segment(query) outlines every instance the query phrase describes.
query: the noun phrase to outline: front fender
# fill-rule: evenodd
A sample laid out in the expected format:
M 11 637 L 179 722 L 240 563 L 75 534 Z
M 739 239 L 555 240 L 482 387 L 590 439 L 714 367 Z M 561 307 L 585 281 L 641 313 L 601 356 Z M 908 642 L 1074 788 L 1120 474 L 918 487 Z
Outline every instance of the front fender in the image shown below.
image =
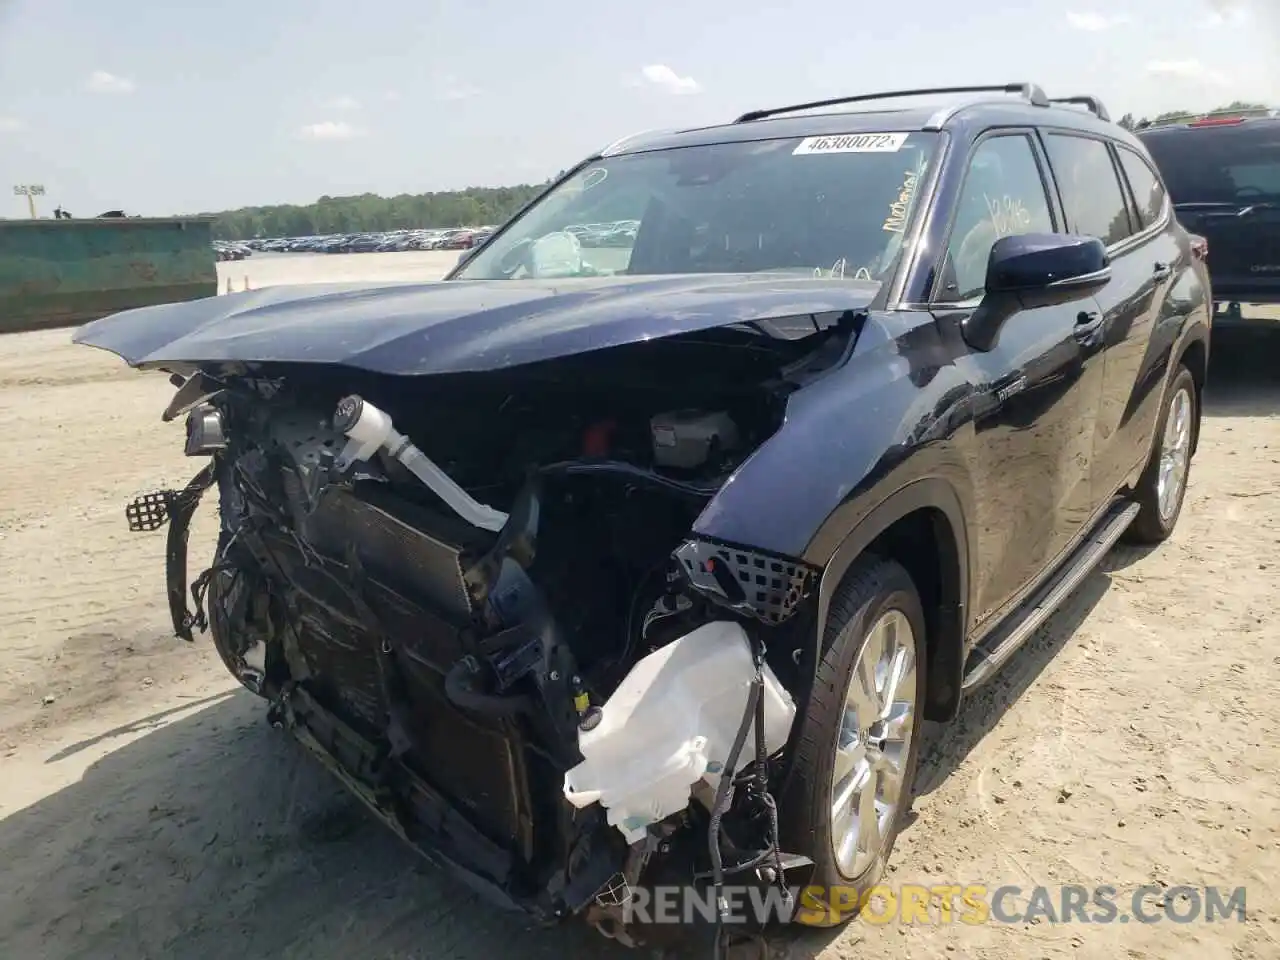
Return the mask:
M 869 321 L 859 333 L 852 356 L 843 364 L 790 396 L 782 426 L 747 458 L 715 495 L 692 526 L 694 535 L 750 546 L 792 557 L 808 557 L 810 543 L 831 513 L 875 474 L 889 472 L 921 435 L 921 421 L 931 419 L 926 391 L 912 381 L 921 377 L 912 367 L 910 355 L 880 322 Z M 937 337 L 931 323 L 928 330 L 915 331 Z
M 955 555 L 943 559 L 954 566 L 957 576 L 956 592 L 962 623 L 969 604 L 969 541 L 964 508 L 952 482 L 939 477 L 926 477 L 911 482 L 872 506 L 862 508 L 857 519 L 836 514 L 829 520 L 833 530 L 846 529 L 847 533 L 824 565 L 819 584 L 817 607 L 818 637 L 825 629 L 832 597 L 852 564 L 879 537 L 894 524 L 918 510 L 933 509 L 943 513 L 951 530 Z
M 715 541 L 743 545 L 802 560 L 822 570 L 816 607 L 816 638 L 824 634 L 833 594 L 854 560 L 893 524 L 920 509 L 931 508 L 944 518 L 948 530 L 933 539 L 951 556 L 926 558 L 943 574 L 937 622 L 947 668 L 960 664 L 969 608 L 970 533 L 965 518 L 972 515 L 973 491 L 971 464 L 975 387 L 952 359 L 931 319 L 879 317 L 867 324 L 847 364 L 792 396 L 783 426 L 742 464 L 695 522 L 693 534 Z
M 745 460 L 711 500 L 693 525 L 694 536 L 752 547 L 824 566 L 869 509 L 914 480 L 933 476 L 950 482 L 963 503 L 972 489 L 967 459 L 962 452 L 972 434 L 974 389 L 956 365 L 931 318 L 904 320 L 881 316 L 870 320 L 859 335 L 854 353 L 843 366 L 792 395 L 781 428 Z

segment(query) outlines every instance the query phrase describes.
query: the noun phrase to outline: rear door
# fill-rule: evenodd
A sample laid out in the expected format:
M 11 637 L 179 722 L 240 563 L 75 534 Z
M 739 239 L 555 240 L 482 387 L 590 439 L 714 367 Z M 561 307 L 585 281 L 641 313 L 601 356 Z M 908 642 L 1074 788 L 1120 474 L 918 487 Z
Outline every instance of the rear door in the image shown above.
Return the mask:
M 1107 499 L 1128 481 L 1129 474 L 1147 458 L 1155 431 L 1169 356 L 1169 320 L 1177 320 L 1168 314 L 1171 289 L 1183 279 L 1192 262 L 1189 248 L 1173 218 L 1166 189 L 1147 158 L 1124 144 L 1112 143 L 1131 201 L 1132 233 L 1113 250 L 1113 259 L 1122 261 L 1121 275 L 1133 286 L 1131 307 L 1117 311 L 1117 324 L 1108 328 L 1104 350 L 1104 391 L 1096 435 L 1094 482 L 1099 496 Z
M 1122 482 L 1140 448 L 1133 436 L 1150 417 L 1146 404 L 1135 404 L 1135 384 L 1143 375 L 1158 302 L 1172 272 L 1170 262 L 1178 254 L 1161 235 L 1157 219 L 1144 228 L 1137 211 L 1132 208 L 1109 141 L 1071 130 L 1043 129 L 1042 135 L 1065 215 L 1067 233 L 1097 237 L 1107 245 L 1112 271 L 1111 281 L 1094 295 L 1102 321 L 1088 340 L 1080 343 L 1083 354 L 1097 358 L 1101 373 L 1098 402 L 1090 422 L 1091 463 L 1089 496 L 1078 499 L 1083 524 L 1092 521 Z
M 1189 230 L 1209 240 L 1209 268 L 1215 300 L 1269 303 L 1280 302 L 1280 118 L 1220 120 L 1147 131 L 1140 135 L 1152 155 L 1171 194 L 1178 219 Z

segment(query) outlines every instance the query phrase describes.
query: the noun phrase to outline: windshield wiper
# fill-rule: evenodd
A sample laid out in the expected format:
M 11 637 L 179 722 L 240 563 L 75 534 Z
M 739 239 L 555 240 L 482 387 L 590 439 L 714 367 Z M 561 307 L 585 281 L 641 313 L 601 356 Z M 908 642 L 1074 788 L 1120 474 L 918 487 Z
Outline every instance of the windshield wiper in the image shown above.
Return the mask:
M 1276 209 L 1280 204 L 1274 201 L 1258 201 L 1243 204 L 1239 201 L 1193 201 L 1174 204 L 1175 212 L 1214 214 L 1225 216 L 1244 216 L 1254 211 Z
M 1276 209 L 1277 205 L 1275 202 L 1267 201 L 1263 201 L 1250 204 L 1239 210 L 1236 214 L 1237 217 L 1244 217 L 1254 212 L 1270 210 Z

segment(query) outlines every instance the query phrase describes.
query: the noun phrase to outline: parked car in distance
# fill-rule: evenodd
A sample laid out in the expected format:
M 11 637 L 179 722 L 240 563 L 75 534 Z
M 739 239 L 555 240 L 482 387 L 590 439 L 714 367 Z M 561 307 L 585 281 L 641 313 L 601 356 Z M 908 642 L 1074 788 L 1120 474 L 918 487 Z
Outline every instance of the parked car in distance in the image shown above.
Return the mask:
M 170 371 L 178 391 L 162 418 L 187 417 L 186 452 L 204 462 L 188 488 L 141 497 L 126 511 L 135 530 L 170 524 L 166 580 L 177 636 L 206 627 L 230 672 L 267 703 L 267 716 L 315 754 L 405 840 L 467 874 L 476 888 L 549 921 L 580 915 L 608 936 L 636 945 L 647 933 L 628 911 L 635 891 L 665 884 L 775 887 L 793 922 L 826 927 L 850 919 L 883 873 L 911 802 L 924 720 L 945 722 L 1018 651 L 1120 539 L 1157 545 L 1175 530 L 1198 437 L 1211 330 L 1211 282 L 1144 146 L 1091 97 L 1051 99 L 1034 83 L 881 93 L 754 111 L 722 125 L 631 137 L 584 159 L 440 282 L 315 289 L 280 287 L 116 315 L 79 328 L 75 341 L 113 351 L 134 367 Z M 222 526 L 211 567 L 187 586 L 187 527 L 201 494 L 216 487 Z M 582 244 L 601 221 L 625 222 L 607 248 Z
M 253 255 L 254 249 L 247 244 L 223 241 L 213 241 L 212 245 L 216 260 L 220 262 L 232 260 L 238 261 Z
M 1218 322 L 1237 323 L 1259 316 L 1255 305 L 1280 306 L 1280 117 L 1275 110 L 1231 110 L 1168 120 L 1140 128 L 1138 135 L 1152 155 L 1173 198 L 1176 215 L 1185 227 L 1204 238 Z
M 219 249 L 221 259 L 231 259 L 228 247 L 236 245 L 251 253 L 255 251 L 274 253 L 324 253 L 341 254 L 363 252 L 396 252 L 420 250 L 470 250 L 484 243 L 498 228 L 492 224 L 474 227 L 439 229 L 408 229 L 347 234 L 276 238 L 257 238 L 240 244 L 218 241 L 214 248 Z M 573 231 L 578 233 L 583 247 L 629 247 L 634 236 L 637 220 L 623 221 L 574 226 Z

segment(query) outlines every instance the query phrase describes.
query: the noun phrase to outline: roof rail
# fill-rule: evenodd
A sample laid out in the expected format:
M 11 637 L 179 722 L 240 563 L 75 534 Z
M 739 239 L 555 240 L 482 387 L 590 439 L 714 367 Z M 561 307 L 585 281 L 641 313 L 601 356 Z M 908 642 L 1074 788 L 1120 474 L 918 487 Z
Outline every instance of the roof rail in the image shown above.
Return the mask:
M 1104 122 L 1111 122 L 1109 112 L 1098 98 L 1086 95 L 1056 98 L 1050 98 L 1050 103 L 1058 103 L 1084 106 L 1092 113 Z
M 736 118 L 735 123 L 746 123 L 768 118 L 776 115 L 850 103 L 906 97 L 971 93 L 991 93 L 996 92 L 1016 94 L 1036 106 L 1047 107 L 1050 102 L 1039 85 L 1022 82 L 1000 85 L 945 87 L 874 93 L 849 96 L 786 106 L 750 111 Z

